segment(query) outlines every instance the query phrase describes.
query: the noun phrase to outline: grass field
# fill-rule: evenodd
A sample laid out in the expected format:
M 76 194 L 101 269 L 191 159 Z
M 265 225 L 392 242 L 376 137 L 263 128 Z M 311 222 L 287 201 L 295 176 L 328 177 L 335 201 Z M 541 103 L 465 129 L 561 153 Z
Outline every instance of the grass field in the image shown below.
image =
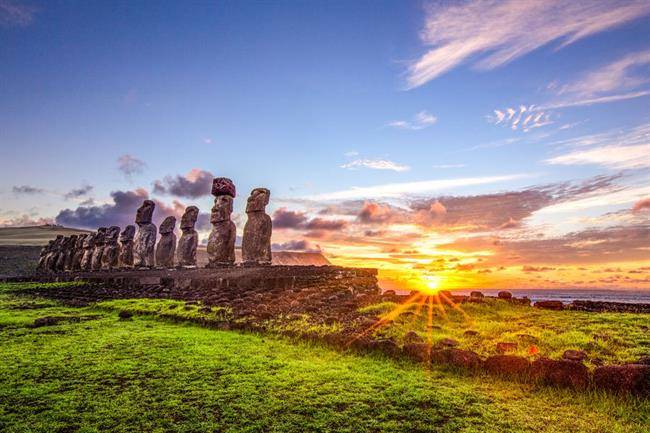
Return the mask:
M 504 382 L 484 376 L 472 376 L 383 358 L 340 353 L 320 346 L 274 337 L 203 328 L 194 324 L 166 320 L 160 316 L 144 315 L 121 321 L 116 312 L 125 306 L 121 303 L 75 308 L 62 306 L 52 301 L 14 295 L 0 291 L 0 428 L 1 432 L 150 431 L 305 432 L 309 431 L 390 432 L 645 432 L 650 421 L 650 402 L 593 393 L 579 394 L 571 391 Z M 62 318 L 54 326 L 32 327 L 35 319 L 48 315 Z M 152 300 L 152 311 L 164 309 Z M 167 311 L 187 311 L 180 305 Z M 136 301 L 141 306 L 151 301 Z
M 433 306 L 430 325 L 428 317 L 428 305 L 424 304 L 417 315 L 417 304 L 407 308 L 391 322 L 378 330 L 377 334 L 401 341 L 409 331 L 414 331 L 425 340 L 432 339 L 433 344 L 445 338 L 457 340 L 460 348 L 472 350 L 484 356 L 497 354 L 497 342 L 516 342 L 517 348 L 509 353 L 525 356 L 543 356 L 560 359 L 566 349 L 584 350 L 591 360 L 598 359 L 607 364 L 637 361 L 638 357 L 650 355 L 650 323 L 647 314 L 619 313 L 596 313 L 566 310 L 562 311 L 544 310 L 510 303 L 502 300 L 486 298 L 484 303 L 463 303 L 458 309 L 447 306 L 443 311 L 437 307 Z M 363 311 L 385 317 L 397 308 L 397 304 L 389 301 L 363 308 Z M 466 331 L 474 331 L 475 334 L 466 335 Z

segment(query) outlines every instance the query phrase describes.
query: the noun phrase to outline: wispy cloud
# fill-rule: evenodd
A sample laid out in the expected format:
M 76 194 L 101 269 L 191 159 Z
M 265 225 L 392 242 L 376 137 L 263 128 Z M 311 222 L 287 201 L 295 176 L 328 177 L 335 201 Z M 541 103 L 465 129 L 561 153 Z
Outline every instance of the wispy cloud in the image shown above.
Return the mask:
M 420 130 L 431 126 L 437 122 L 437 117 L 432 115 L 426 111 L 421 111 L 415 115 L 411 121 L 400 120 L 396 121 L 389 122 L 387 125 L 398 129 L 415 130 Z
M 34 7 L 21 4 L 12 0 L 0 0 L 0 26 L 11 27 L 13 26 L 22 27 L 32 24 L 34 16 L 37 11 Z
M 619 130 L 577 137 L 554 144 L 575 149 L 568 152 L 545 160 L 546 164 L 563 165 L 598 165 L 613 169 L 650 168 L 650 122 L 627 130 Z
M 440 179 L 412 182 L 386 184 L 367 187 L 353 187 L 349 189 L 317 195 L 309 198 L 315 200 L 338 200 L 361 199 L 367 199 L 387 197 L 398 197 L 402 195 L 441 191 L 459 187 L 474 186 L 515 180 L 527 177 L 527 175 L 519 174 L 512 175 L 476 177 L 450 179 Z
M 527 132 L 533 129 L 548 125 L 553 123 L 550 112 L 542 110 L 533 105 L 527 106 L 521 105 L 517 108 L 509 107 L 502 110 L 495 109 L 492 115 L 487 116 L 488 122 L 498 125 L 506 126 L 513 130 L 521 130 Z
M 492 69 L 503 65 L 551 42 L 561 40 L 560 48 L 597 33 L 620 25 L 650 13 L 650 3 L 646 0 L 632 0 L 624 2 L 559 0 L 534 1 L 506 0 L 476 0 L 457 4 L 444 5 L 437 4 L 429 9 L 421 37 L 425 45 L 430 46 L 430 50 L 409 67 L 407 81 L 408 88 L 418 87 L 454 68 L 470 58 L 476 59 L 474 65 L 480 69 Z
M 122 172 L 126 178 L 130 180 L 134 175 L 142 173 L 146 166 L 145 162 L 134 156 L 129 154 L 121 155 L 117 160 L 118 170 Z
M 345 169 L 351 169 L 366 168 L 378 170 L 389 170 L 399 172 L 407 171 L 411 168 L 407 165 L 400 164 L 386 159 L 358 159 L 339 166 Z
M 16 195 L 28 195 L 41 194 L 45 192 L 45 190 L 41 188 L 28 185 L 21 185 L 19 186 L 13 186 L 12 188 L 12 192 Z

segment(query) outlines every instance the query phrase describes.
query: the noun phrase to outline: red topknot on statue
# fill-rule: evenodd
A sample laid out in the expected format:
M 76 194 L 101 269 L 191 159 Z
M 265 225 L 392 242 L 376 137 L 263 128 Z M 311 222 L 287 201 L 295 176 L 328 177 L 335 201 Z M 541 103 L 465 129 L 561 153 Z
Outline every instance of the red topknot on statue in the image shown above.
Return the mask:
M 214 178 L 212 188 L 212 195 L 216 197 L 220 196 L 227 195 L 234 198 L 236 197 L 236 191 L 235 186 L 231 179 L 223 177 Z

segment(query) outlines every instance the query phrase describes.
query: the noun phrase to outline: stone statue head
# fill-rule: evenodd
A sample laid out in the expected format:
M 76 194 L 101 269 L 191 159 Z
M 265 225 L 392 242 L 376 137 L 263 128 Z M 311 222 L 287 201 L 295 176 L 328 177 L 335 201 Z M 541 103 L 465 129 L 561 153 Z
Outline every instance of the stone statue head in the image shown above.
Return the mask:
M 133 240 L 135 235 L 135 226 L 133 225 L 127 225 L 121 233 L 120 236 L 119 240 L 123 243 L 128 242 Z
M 96 233 L 95 240 L 95 245 L 103 245 L 105 242 L 105 240 L 107 229 L 106 227 L 99 227 Z
M 233 197 L 226 195 L 216 196 L 211 212 L 211 218 L 210 220 L 213 225 L 219 222 L 224 221 L 230 220 L 230 215 L 233 210 Z
M 87 236 L 87 234 L 81 234 L 79 235 L 78 235 L 75 246 L 76 249 L 82 249 L 84 244 L 85 239 Z
M 64 240 L 64 239 L 63 235 L 57 235 L 54 241 L 53 242 L 53 250 L 59 250 Z
M 227 195 L 233 198 L 237 197 L 236 196 L 236 191 L 235 186 L 231 179 L 223 177 L 218 177 L 213 179 L 212 191 L 212 195 L 216 197 L 223 195 Z
M 95 245 L 96 233 L 88 233 L 84 239 L 83 245 L 84 249 L 90 249 L 94 247 Z
M 68 243 L 67 247 L 71 249 L 75 247 L 77 243 L 78 235 L 74 234 L 68 238 Z
M 110 244 L 114 244 L 117 242 L 119 234 L 120 234 L 120 228 L 117 226 L 112 226 L 107 229 L 106 235 L 105 242 Z
M 190 206 L 186 208 L 184 213 L 181 219 L 181 224 L 180 226 L 181 230 L 193 230 L 199 214 L 199 209 L 195 206 Z
M 173 216 L 167 216 L 160 225 L 159 230 L 160 235 L 172 233 L 174 230 L 176 222 L 176 218 Z
M 151 223 L 153 214 L 155 207 L 155 203 L 151 200 L 144 200 L 142 205 L 138 209 L 136 215 L 136 221 L 135 219 L 136 224 L 146 224 Z
M 247 213 L 252 212 L 260 212 L 265 210 L 265 206 L 269 203 L 270 195 L 270 190 L 263 188 L 256 188 L 252 190 L 250 197 L 248 197 L 246 211 Z

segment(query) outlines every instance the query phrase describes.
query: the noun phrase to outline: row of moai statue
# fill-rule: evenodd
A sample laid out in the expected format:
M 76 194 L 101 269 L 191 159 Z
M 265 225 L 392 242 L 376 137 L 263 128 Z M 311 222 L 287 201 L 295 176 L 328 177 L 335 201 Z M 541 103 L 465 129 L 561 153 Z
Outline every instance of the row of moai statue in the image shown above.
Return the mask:
M 198 235 L 195 226 L 200 210 L 195 206 L 187 207 L 181 219 L 181 236 L 177 243 L 175 232 L 176 219 L 173 215 L 164 219 L 158 230 L 152 222 L 155 203 L 146 199 L 136 212 L 137 233 L 135 226 L 129 225 L 120 232 L 119 226 L 101 227 L 95 232 L 64 237 L 59 235 L 41 250 L 37 270 L 46 272 L 108 270 L 126 268 L 150 268 L 197 267 L 196 254 L 198 243 Z M 236 191 L 233 182 L 226 178 L 214 178 L 212 192 L 215 198 L 211 213 L 212 230 L 207 243 L 208 267 L 232 266 L 235 262 L 236 227 L 231 218 Z M 271 246 L 272 222 L 264 210 L 270 199 L 270 190 L 256 187 L 248 198 L 246 210 L 248 218 L 244 228 L 242 243 L 242 260 L 244 265 L 271 265 Z M 157 232 L 161 236 L 156 245 Z

